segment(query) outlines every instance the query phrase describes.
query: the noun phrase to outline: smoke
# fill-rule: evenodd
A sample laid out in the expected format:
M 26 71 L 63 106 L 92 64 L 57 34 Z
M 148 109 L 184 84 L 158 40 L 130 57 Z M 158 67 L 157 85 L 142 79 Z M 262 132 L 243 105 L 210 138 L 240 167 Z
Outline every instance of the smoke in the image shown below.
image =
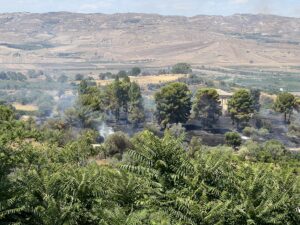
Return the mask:
M 264 14 L 274 14 L 274 11 L 272 7 L 272 1 L 268 0 L 262 0 L 258 1 L 255 5 L 255 10 L 257 13 Z
M 101 136 L 105 138 L 103 139 L 105 139 L 110 135 L 114 133 L 114 132 L 113 128 L 108 126 L 105 122 L 102 122 L 98 127 L 98 131 Z
M 272 12 L 272 10 L 268 2 L 268 0 L 263 0 L 265 1 L 262 1 L 258 4 L 257 9 L 258 12 L 264 14 L 271 14 Z

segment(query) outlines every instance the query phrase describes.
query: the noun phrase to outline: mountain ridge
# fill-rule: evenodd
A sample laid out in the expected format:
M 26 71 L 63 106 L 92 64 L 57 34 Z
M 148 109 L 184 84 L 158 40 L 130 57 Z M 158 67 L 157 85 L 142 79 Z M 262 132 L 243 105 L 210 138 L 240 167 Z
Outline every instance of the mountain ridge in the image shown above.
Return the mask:
M 198 65 L 213 65 L 217 66 L 244 65 L 272 66 L 299 65 L 300 51 L 300 18 L 284 17 L 274 15 L 256 14 L 236 14 L 229 16 L 221 16 L 199 15 L 191 17 L 179 16 L 165 16 L 157 14 L 130 13 L 106 14 L 99 13 L 95 14 L 86 14 L 65 12 L 39 13 L 0 13 L 0 69 L 12 69 L 18 67 L 28 69 L 43 67 L 50 69 L 54 69 L 66 67 L 75 69 L 82 66 L 88 68 L 108 67 L 106 64 L 122 64 L 135 63 L 146 66 L 168 66 L 178 62 L 187 62 Z

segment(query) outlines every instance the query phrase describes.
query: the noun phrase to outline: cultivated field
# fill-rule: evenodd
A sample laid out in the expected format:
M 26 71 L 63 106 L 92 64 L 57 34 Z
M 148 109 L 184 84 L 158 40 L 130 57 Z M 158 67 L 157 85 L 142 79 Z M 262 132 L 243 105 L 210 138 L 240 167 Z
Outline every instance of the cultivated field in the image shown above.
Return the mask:
M 130 76 L 130 80 L 135 82 L 139 84 L 141 87 L 145 87 L 149 84 L 157 84 L 171 82 L 176 81 L 180 78 L 182 78 L 186 76 L 187 75 L 181 74 L 165 74 L 163 75 L 158 75 L 140 76 L 138 77 Z M 114 79 L 111 79 L 107 80 L 96 80 L 97 85 L 102 86 L 104 86 L 112 82 L 113 80 Z
M 17 108 L 16 109 L 16 110 L 21 111 L 31 112 L 38 111 L 39 107 L 38 109 L 38 106 L 30 104 L 24 105 L 23 105 L 19 103 L 13 103 L 13 107 Z

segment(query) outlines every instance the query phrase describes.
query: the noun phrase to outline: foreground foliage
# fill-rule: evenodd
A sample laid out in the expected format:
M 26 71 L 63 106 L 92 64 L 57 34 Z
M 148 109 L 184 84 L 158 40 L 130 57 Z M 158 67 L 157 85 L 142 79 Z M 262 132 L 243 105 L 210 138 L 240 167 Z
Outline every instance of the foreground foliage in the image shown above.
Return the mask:
M 96 164 L 95 158 L 99 153 L 97 149 L 92 148 L 95 138 L 92 132 L 82 132 L 76 140 L 68 140 L 63 144 L 56 143 L 54 138 L 48 141 L 52 131 L 48 131 L 47 135 L 34 127 L 13 118 L 13 113 L 5 109 L 7 115 L 1 119 L 0 150 L 0 224 L 61 225 L 85 224 L 96 225 L 114 225 L 175 224 L 179 225 L 194 224 L 205 224 L 261 225 L 282 224 L 297 225 L 300 219 L 299 208 L 300 197 L 299 170 L 299 161 L 286 153 L 276 142 L 270 142 L 261 147 L 272 155 L 272 161 L 264 162 L 261 157 L 251 161 L 227 147 L 212 148 L 204 146 L 194 141 L 188 147 L 184 141 L 184 136 L 175 137 L 167 132 L 161 138 L 148 131 L 144 131 L 132 138 L 127 151 L 123 154 L 122 161 L 103 165 Z M 106 141 L 112 149 L 113 143 L 117 145 L 117 141 Z M 256 150 L 251 150 L 247 156 Z

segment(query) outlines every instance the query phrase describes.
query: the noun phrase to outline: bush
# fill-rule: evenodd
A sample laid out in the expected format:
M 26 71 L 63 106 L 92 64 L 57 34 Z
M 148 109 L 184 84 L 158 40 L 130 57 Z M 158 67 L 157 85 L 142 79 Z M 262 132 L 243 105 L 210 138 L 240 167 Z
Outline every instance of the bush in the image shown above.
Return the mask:
M 76 74 L 75 79 L 76 81 L 80 81 L 84 79 L 84 76 L 81 74 Z
M 225 134 L 225 138 L 226 144 L 234 148 L 235 148 L 239 147 L 242 143 L 242 139 L 240 135 L 238 133 L 234 132 L 228 132 Z
M 253 161 L 270 162 L 282 160 L 286 155 L 287 157 L 287 151 L 282 143 L 276 140 L 270 140 L 261 145 L 258 143 L 253 141 L 249 141 L 244 144 L 239 152 L 241 157 L 245 159 Z
M 258 130 L 252 127 L 245 127 L 243 130 L 243 135 L 248 136 L 246 137 L 251 137 L 257 140 L 258 139 L 266 137 L 269 133 L 269 130 L 265 128 L 261 128 Z
M 117 132 L 109 136 L 108 137 L 105 141 L 104 144 L 106 151 L 106 152 L 108 156 L 113 156 L 117 154 L 121 154 L 122 155 L 125 151 L 126 149 L 131 148 L 132 148 L 132 145 L 128 135 L 122 132 Z
M 179 63 L 177 64 L 172 67 L 172 73 L 177 74 L 188 74 L 192 72 L 191 65 L 186 63 Z
M 256 161 L 260 158 L 260 154 L 262 150 L 261 151 L 261 146 L 257 142 L 250 140 L 251 141 L 247 141 L 241 148 L 239 152 L 239 155 L 244 159 L 252 161 Z
M 269 154 L 272 160 L 278 160 L 284 156 L 287 152 L 287 151 L 282 143 L 276 140 L 269 140 L 271 141 L 267 141 L 263 146 L 263 151 L 264 151 Z
M 291 124 L 290 126 L 289 124 L 288 131 L 288 135 L 291 136 L 300 137 L 300 125 L 298 124 Z
M 176 123 L 178 124 L 173 124 L 169 127 L 168 131 L 171 132 L 169 133 L 175 137 L 179 137 L 184 134 L 186 130 L 182 125 L 181 123 Z
M 252 127 L 245 127 L 243 130 L 243 134 L 248 137 L 250 137 L 255 133 L 255 129 Z
M 148 123 L 144 125 L 144 130 L 147 130 L 154 134 L 159 136 L 160 134 L 160 126 L 155 125 L 157 124 L 150 123 Z
M 120 79 L 121 78 L 127 77 L 127 72 L 123 70 L 122 70 L 118 72 L 117 75 Z
M 269 133 L 269 130 L 265 128 L 262 128 L 258 130 L 258 135 L 262 137 L 266 137 Z
M 138 67 L 134 67 L 133 69 L 132 67 L 130 74 L 133 76 L 137 76 L 141 73 L 141 69 Z
M 15 118 L 15 114 L 13 109 L 11 108 L 13 107 L 2 105 L 0 105 L 0 122 L 3 121 L 9 121 Z

